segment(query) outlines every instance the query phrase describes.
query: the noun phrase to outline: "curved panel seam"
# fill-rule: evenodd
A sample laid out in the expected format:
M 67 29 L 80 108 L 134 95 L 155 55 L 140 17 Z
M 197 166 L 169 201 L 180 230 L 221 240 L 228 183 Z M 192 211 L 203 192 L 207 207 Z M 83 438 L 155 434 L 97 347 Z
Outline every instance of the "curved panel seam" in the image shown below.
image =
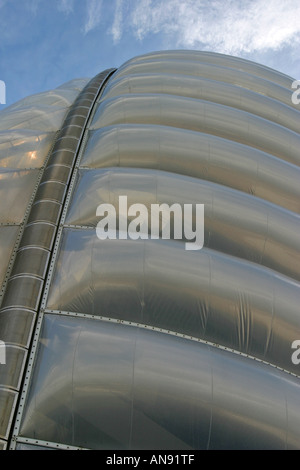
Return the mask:
M 300 375 L 295 374 L 295 373 L 268 361 L 227 346 L 201 338 L 178 332 L 174 330 L 161 328 L 145 324 L 127 320 L 123 320 L 111 317 L 107 317 L 96 315 L 74 312 L 49 309 L 45 309 L 44 313 L 52 315 L 62 315 L 72 317 L 77 317 L 105 322 L 120 324 L 141 329 L 146 329 L 149 331 L 153 331 L 167 335 L 174 336 L 187 340 L 207 345 L 211 347 L 226 351 L 233 354 L 253 360 L 271 367 L 296 378 L 300 379 Z

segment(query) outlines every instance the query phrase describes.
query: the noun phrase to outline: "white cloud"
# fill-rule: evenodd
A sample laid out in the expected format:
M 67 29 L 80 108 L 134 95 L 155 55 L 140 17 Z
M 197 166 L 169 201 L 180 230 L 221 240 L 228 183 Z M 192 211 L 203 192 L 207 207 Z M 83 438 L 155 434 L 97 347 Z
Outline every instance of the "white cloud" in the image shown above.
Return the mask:
M 120 11 L 122 2 L 117 2 L 116 12 L 112 32 L 115 42 L 120 40 L 124 29 L 130 30 L 139 41 L 154 33 L 163 33 L 174 44 L 174 48 L 183 47 L 199 47 L 229 54 L 248 53 L 270 49 L 277 50 L 286 45 L 300 40 L 300 3 L 293 0 L 271 0 L 267 2 L 263 0 L 197 0 L 134 0 L 127 17 L 123 21 Z
M 121 39 L 123 28 L 122 21 L 123 23 L 123 0 L 116 0 L 116 5 L 113 24 L 110 32 L 112 34 L 114 42 L 116 43 Z
M 68 14 L 73 12 L 74 6 L 74 0 L 58 0 L 58 10 Z
M 98 26 L 101 20 L 102 0 L 86 0 L 87 14 L 86 20 L 84 26 L 84 34 L 86 34 L 94 29 L 94 28 Z

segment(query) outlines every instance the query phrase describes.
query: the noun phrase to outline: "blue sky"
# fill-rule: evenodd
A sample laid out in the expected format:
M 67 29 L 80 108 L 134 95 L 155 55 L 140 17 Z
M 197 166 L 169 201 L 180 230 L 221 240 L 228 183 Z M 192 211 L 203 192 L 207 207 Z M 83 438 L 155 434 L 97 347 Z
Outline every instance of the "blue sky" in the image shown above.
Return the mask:
M 0 79 L 6 83 L 6 105 L 0 104 L 1 109 L 29 95 L 52 89 L 73 78 L 92 77 L 106 68 L 117 67 L 132 57 L 156 50 L 177 49 L 193 49 L 214 51 L 246 58 L 273 68 L 300 80 L 300 2 L 296 0 L 102 0 L 0 0 Z

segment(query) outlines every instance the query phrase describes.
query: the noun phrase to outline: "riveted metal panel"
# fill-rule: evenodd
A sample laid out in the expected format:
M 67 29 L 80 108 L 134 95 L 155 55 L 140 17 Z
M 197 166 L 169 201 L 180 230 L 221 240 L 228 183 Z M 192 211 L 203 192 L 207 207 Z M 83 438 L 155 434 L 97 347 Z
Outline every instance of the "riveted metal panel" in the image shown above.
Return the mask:
M 36 186 L 40 171 L 39 169 L 29 170 L 14 170 L 5 168 L 0 170 L 0 179 L 1 183 L 0 188 L 0 223 L 12 224 L 13 223 L 21 224 L 23 221 L 25 213 L 29 205 Z
M 79 115 L 75 113 L 77 112 L 71 112 L 73 113 L 69 113 L 68 116 L 64 122 L 65 127 L 66 126 L 70 125 L 73 126 L 73 125 L 81 127 L 84 126 L 86 120 L 86 116 L 84 115 Z
M 14 226 L 0 226 L 0 257 L 1 261 L 0 266 L 0 290 L 3 282 L 4 282 L 8 275 L 7 273 L 11 258 L 13 253 L 15 249 L 15 246 L 20 229 L 18 225 Z
M 286 417 L 286 388 L 289 394 L 289 410 L 299 404 L 299 380 L 269 366 L 246 357 L 205 344 L 144 328 L 83 318 L 77 318 L 51 314 L 45 316 L 38 349 L 39 365 L 33 375 L 21 425 L 20 436 L 34 438 L 39 431 L 39 439 L 95 449 L 186 449 L 224 449 L 228 448 L 251 449 L 282 449 L 293 446 L 289 438 L 291 429 Z M 57 426 L 46 426 L 47 422 L 55 422 Z M 293 424 L 300 421 L 297 415 Z M 299 438 L 299 428 L 295 434 Z
M 20 277 L 13 278 L 8 281 L 7 287 L 4 299 L 3 298 L 2 309 L 10 307 L 15 307 L 26 308 L 34 310 L 37 310 L 39 303 L 43 283 L 41 279 L 36 278 L 27 276 L 18 276 Z
M 69 136 L 78 138 L 79 139 L 82 133 L 82 126 L 80 125 L 68 124 L 61 129 L 61 133 L 60 135 L 65 137 Z M 51 161 L 52 163 L 52 158 Z
M 90 109 L 89 107 L 85 106 L 79 106 L 74 108 L 72 108 L 68 114 L 67 119 L 70 119 L 77 116 L 80 116 L 86 119 L 89 113 Z
M 69 149 L 73 151 L 76 151 L 78 144 L 78 138 L 74 137 L 70 137 L 66 136 L 67 137 L 62 137 L 56 141 L 55 145 L 54 145 L 53 149 L 54 153 L 55 151 Z
M 33 247 L 25 248 L 19 250 L 16 261 L 13 268 L 11 273 L 11 277 L 20 275 L 24 274 L 33 275 L 44 278 L 46 271 L 50 255 L 50 252 L 41 248 Z
M 4 365 L 0 365 L 0 388 L 19 390 L 21 383 L 23 370 L 24 370 L 26 355 L 27 357 L 27 350 L 24 349 L 17 346 L 14 346 L 6 343 L 6 362 Z
M 51 250 L 54 241 L 55 231 L 55 225 L 47 222 L 37 222 L 35 223 L 29 224 L 25 227 L 22 238 L 20 242 L 20 248 L 25 247 L 32 246 L 44 248 L 48 250 Z
M 167 51 L 127 61 L 102 87 L 109 73 L 97 75 L 74 103 L 58 137 L 59 143 L 73 135 L 65 126 L 81 118 L 83 127 L 76 150 L 76 161 L 71 152 L 53 153 L 47 164 L 71 165 L 63 159 L 72 159 L 72 174 L 61 200 L 61 211 L 55 223 L 55 238 L 39 305 L 36 315 L 34 332 L 27 341 L 31 346 L 11 445 L 54 445 L 101 449 L 194 449 L 299 448 L 299 370 L 291 359 L 291 342 L 299 333 L 299 233 L 299 131 L 294 121 L 300 112 L 291 104 L 291 79 L 251 63 L 215 55 Z M 184 250 L 184 240 L 99 240 L 96 233 L 98 204 L 106 201 L 118 209 L 118 196 L 125 193 L 131 202 L 142 202 L 148 210 L 152 203 L 205 203 L 205 244 L 203 249 L 192 253 Z M 76 115 L 84 101 L 91 101 L 84 119 Z M 5 297 L 9 297 L 11 282 L 19 276 L 10 279 Z M 18 310 L 6 308 L 0 314 Z
M 67 150 L 62 150 L 54 152 L 51 156 L 51 163 L 54 164 L 72 166 L 74 162 L 76 157 L 76 153 L 69 149 L 65 149 Z
M 72 171 L 70 166 L 56 164 L 54 165 L 51 164 L 45 169 L 41 183 L 50 181 L 54 181 L 61 182 L 67 185 Z
M 85 97 L 79 98 L 74 102 L 75 107 L 76 106 L 81 107 L 90 107 L 92 104 L 94 99 L 94 95 L 92 99 L 89 99 L 84 96 Z
M 6 450 L 7 446 L 7 441 L 4 441 L 0 439 L 0 450 Z
M 82 100 L 88 100 L 90 104 L 89 105 L 93 102 L 95 98 L 95 94 L 98 92 L 99 88 L 100 87 L 94 87 L 91 91 L 89 88 L 91 87 L 86 87 L 85 90 L 84 94 L 78 96 L 74 102 L 74 106 L 82 106 Z M 84 104 L 83 106 L 85 106 Z
M 75 153 L 79 148 L 80 139 L 85 128 L 87 119 L 91 111 L 91 107 L 98 92 L 98 87 L 94 93 L 84 92 L 79 99 L 74 101 L 55 143 L 49 156 L 46 167 L 39 172 L 39 180 L 27 211 L 26 225 L 23 232 L 13 269 L 7 283 L 0 313 L 0 325 L 4 336 L 10 349 L 10 354 L 8 358 L 8 368 L 0 375 L 0 379 L 6 387 L 18 388 L 23 378 L 23 367 L 27 351 L 31 343 L 35 322 L 39 323 L 37 316 L 42 290 L 49 265 L 50 252 L 53 248 L 54 239 L 57 231 L 62 209 L 76 157 Z M 9 422 L 5 423 L 5 436 L 8 435 L 11 422 L 12 414 L 10 414 Z M 33 364 L 29 359 L 28 364 L 29 371 Z M 12 439 L 12 448 L 16 441 Z M 28 373 L 24 383 L 27 384 Z M 107 72 L 102 78 L 107 78 Z
M 55 450 L 48 447 L 43 447 L 45 446 L 38 445 L 38 440 L 37 442 L 36 440 L 37 444 L 27 444 L 22 442 L 18 442 L 16 445 L 15 450 L 24 451 L 36 451 L 51 450 Z
M 0 423 L 0 438 L 8 440 L 10 430 L 10 426 L 13 419 L 13 416 L 15 409 L 17 398 L 17 392 L 12 390 L 0 388 L 0 414 L 1 418 Z
M 95 97 L 95 95 L 99 90 L 99 86 L 89 85 L 85 88 L 86 92 L 86 93 L 93 94 Z M 93 83 L 93 78 L 92 81 Z
M 47 309 L 80 312 L 146 324 L 171 330 L 221 344 L 265 360 L 297 374 L 297 365 L 292 364 L 290 347 L 294 337 L 300 334 L 300 325 L 297 321 L 298 309 L 298 283 L 288 277 L 252 262 L 243 260 L 205 247 L 192 254 L 184 250 L 184 242 L 171 240 L 98 240 L 94 229 L 78 228 L 64 228 L 48 296 Z M 289 303 L 289 309 L 279 310 L 275 291 L 281 292 L 282 304 Z
M 54 201 L 39 201 L 33 205 L 28 219 L 28 223 L 39 222 L 46 222 L 54 224 L 57 224 L 61 210 L 61 204 L 57 203 Z
M 30 342 L 31 332 L 32 334 L 36 313 L 31 310 L 12 308 L 4 310 L 2 309 L 0 312 L 0 334 L 1 340 L 8 344 L 8 343 L 25 348 L 29 348 Z
M 37 191 L 35 200 L 37 201 L 46 200 L 52 200 L 57 202 L 61 202 L 64 198 L 66 193 L 66 184 L 65 184 L 61 181 L 45 181 L 39 185 L 39 187 Z

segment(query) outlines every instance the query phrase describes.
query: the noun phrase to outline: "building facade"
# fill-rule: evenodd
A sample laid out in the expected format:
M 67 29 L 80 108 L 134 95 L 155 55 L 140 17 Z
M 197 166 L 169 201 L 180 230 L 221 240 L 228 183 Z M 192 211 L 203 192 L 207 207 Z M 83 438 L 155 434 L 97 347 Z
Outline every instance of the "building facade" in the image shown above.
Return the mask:
M 300 197 L 300 109 L 291 100 L 293 79 L 264 66 L 238 58 L 213 53 L 192 51 L 162 51 L 135 57 L 116 69 L 105 70 L 94 78 L 73 80 L 54 90 L 25 99 L 0 112 L 0 339 L 5 346 L 5 364 L 0 364 L 0 449 L 166 449 L 179 450 L 212 449 L 300 449 L 300 388 L 297 343 L 300 338 L 299 296 L 300 292 Z M 127 196 L 128 204 L 161 205 L 204 204 L 204 245 L 201 250 L 184 250 L 184 240 L 168 237 L 121 236 L 120 220 L 125 225 L 133 219 L 119 205 L 120 196 Z M 109 203 L 117 214 L 116 237 L 97 238 L 98 206 Z

